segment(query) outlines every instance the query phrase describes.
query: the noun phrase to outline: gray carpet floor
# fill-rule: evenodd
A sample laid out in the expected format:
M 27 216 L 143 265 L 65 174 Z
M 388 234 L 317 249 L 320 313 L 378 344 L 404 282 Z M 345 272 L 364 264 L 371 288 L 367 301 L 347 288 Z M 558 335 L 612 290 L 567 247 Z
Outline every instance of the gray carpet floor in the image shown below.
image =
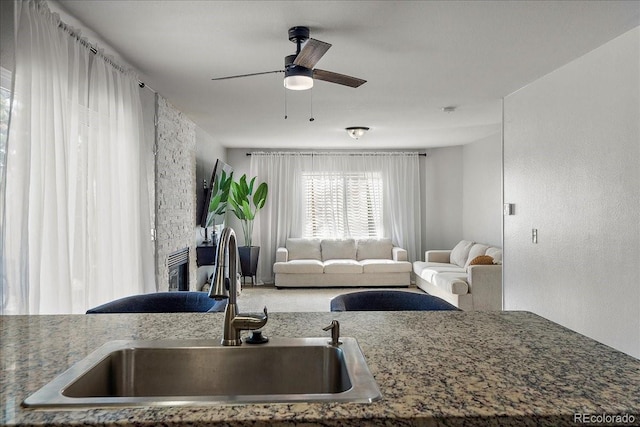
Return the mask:
M 241 312 L 261 312 L 265 305 L 269 312 L 330 312 L 330 300 L 338 295 L 357 291 L 381 289 L 389 289 L 423 293 L 423 291 L 413 286 L 409 288 L 356 288 L 352 287 L 346 288 L 284 288 L 278 289 L 271 285 L 260 285 L 252 286 L 243 284 L 241 295 L 237 299 L 238 306 Z

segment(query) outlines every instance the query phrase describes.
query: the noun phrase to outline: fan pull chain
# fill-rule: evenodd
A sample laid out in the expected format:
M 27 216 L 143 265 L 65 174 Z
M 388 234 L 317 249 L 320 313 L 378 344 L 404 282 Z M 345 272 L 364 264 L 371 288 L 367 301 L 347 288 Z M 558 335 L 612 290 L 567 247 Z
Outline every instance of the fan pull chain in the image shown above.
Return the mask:
M 284 85 L 283 87 L 284 93 L 284 118 L 285 120 L 288 118 L 287 111 L 287 89 Z
M 311 88 L 310 91 L 310 117 L 309 121 L 312 122 L 315 120 L 313 116 L 313 88 Z

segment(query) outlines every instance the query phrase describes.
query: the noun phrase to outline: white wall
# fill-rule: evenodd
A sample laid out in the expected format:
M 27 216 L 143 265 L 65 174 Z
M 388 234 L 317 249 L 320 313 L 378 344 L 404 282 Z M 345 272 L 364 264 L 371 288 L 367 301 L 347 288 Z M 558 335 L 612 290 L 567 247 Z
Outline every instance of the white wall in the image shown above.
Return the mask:
M 228 164 L 233 167 L 234 171 L 234 176 L 237 180 L 244 174 L 250 175 L 250 165 L 251 157 L 246 155 L 247 152 L 255 151 L 255 149 L 247 148 L 227 148 L 227 154 Z M 262 149 L 258 151 L 268 151 Z
M 499 133 L 463 146 L 463 158 L 462 231 L 465 239 L 500 247 L 502 247 L 502 135 Z
M 640 26 L 527 86 L 505 99 L 504 146 L 504 186 L 505 202 L 516 203 L 516 215 L 504 217 L 504 296 L 506 309 L 531 311 L 640 359 L 640 41 Z M 538 230 L 538 244 L 533 244 L 531 238 L 532 227 Z
M 203 187 L 203 181 L 207 181 L 208 186 L 217 158 L 227 163 L 226 150 L 221 143 L 204 131 L 200 127 L 196 126 L 196 174 L 195 189 L 197 202 L 196 207 L 195 230 L 194 230 L 196 245 L 199 245 L 204 239 L 204 229 L 199 225 L 204 202 Z M 196 277 L 196 290 L 200 290 L 208 277 L 214 270 L 214 266 L 202 266 L 197 268 Z
M 222 145 L 206 132 L 196 125 L 196 181 L 194 184 L 196 185 L 197 205 L 195 222 L 196 221 L 197 236 L 198 242 L 202 241 L 204 236 L 199 234 L 202 228 L 197 225 L 200 223 L 203 204 L 203 180 L 209 184 L 215 163 L 219 159 L 227 163 L 226 150 Z
M 462 238 L 501 247 L 502 243 L 502 134 L 496 134 L 462 146 L 429 149 L 422 170 L 423 193 L 422 198 L 423 204 L 422 245 L 425 250 L 438 249 L 452 249 Z
M 422 208 L 424 223 L 422 224 L 423 236 L 422 246 L 423 250 L 441 249 L 452 249 L 463 237 L 462 213 L 463 209 L 463 146 L 458 146 L 442 148 L 435 148 L 427 150 L 427 156 L 424 162 L 424 170 Z

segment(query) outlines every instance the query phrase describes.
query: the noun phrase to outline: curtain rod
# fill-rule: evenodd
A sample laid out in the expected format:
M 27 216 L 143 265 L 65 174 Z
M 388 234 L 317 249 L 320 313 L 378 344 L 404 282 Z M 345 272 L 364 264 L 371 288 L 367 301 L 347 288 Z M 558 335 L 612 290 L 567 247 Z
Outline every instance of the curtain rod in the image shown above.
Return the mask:
M 80 38 L 81 31 L 75 29 L 67 24 L 61 20 L 59 20 L 58 27 L 64 31 L 70 36 L 74 38 L 83 46 L 89 49 L 91 53 L 97 55 L 99 52 L 97 48 L 93 45 L 85 38 Z M 122 73 L 126 73 L 126 68 L 116 62 L 112 58 L 108 57 L 101 53 L 100 55 L 103 60 Z M 139 79 L 137 79 L 140 88 L 145 88 L 145 87 L 155 93 L 157 92 L 149 87 L 143 82 Z
M 373 156 L 396 155 L 403 155 L 416 154 L 422 157 L 426 157 L 428 153 L 404 152 L 362 152 L 364 153 L 356 152 L 252 152 L 247 152 L 245 156 L 251 156 L 253 153 L 258 154 L 298 155 L 311 156 L 329 155 L 330 156 L 334 155 L 357 156 Z

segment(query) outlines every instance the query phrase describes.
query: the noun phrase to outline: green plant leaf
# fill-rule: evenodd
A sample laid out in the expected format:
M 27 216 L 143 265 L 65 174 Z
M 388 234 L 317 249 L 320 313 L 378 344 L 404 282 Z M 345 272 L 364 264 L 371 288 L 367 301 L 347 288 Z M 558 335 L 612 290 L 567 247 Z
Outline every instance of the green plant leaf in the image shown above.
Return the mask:
M 262 209 L 265 204 L 268 193 L 268 185 L 264 182 L 258 186 L 253 198 L 253 202 L 256 207 L 256 212 L 261 209 Z
M 219 208 L 222 196 L 222 194 L 218 194 L 211 198 L 211 200 L 209 208 L 209 212 L 212 212 L 218 210 L 218 208 Z
M 247 200 L 243 200 L 242 205 L 242 210 L 246 220 L 253 220 L 254 218 L 254 213 L 253 213 L 248 201 Z
M 246 179 L 246 174 L 244 174 L 241 178 L 239 184 L 239 189 L 240 189 L 239 193 L 244 199 L 248 194 L 249 196 L 249 190 Z

